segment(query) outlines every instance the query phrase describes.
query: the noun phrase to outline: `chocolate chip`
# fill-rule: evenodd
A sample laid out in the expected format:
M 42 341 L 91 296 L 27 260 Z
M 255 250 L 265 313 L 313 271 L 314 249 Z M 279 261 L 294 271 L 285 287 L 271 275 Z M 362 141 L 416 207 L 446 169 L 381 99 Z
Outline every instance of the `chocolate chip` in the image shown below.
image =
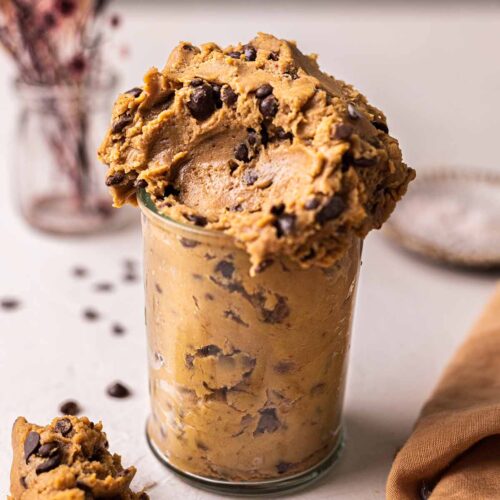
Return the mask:
M 293 214 L 289 214 L 285 213 L 285 214 L 279 216 L 273 225 L 276 229 L 278 239 L 279 238 L 285 235 L 292 233 L 295 227 L 296 220 L 296 216 Z
M 226 85 L 222 87 L 221 92 L 221 101 L 228 106 L 231 106 L 236 103 L 238 97 L 236 93 L 234 92 L 230 86 Z
M 293 467 L 293 464 L 288 462 L 280 462 L 276 465 L 276 469 L 279 475 L 287 472 L 289 469 Z
M 61 418 L 63 419 L 58 420 L 56 424 L 55 425 L 55 430 L 64 436 L 65 436 L 70 433 L 73 427 L 71 422 L 70 420 L 66 418 Z
M 163 293 L 163 290 L 161 286 L 157 283 L 155 283 L 155 288 L 158 293 L 161 294 Z
M 257 143 L 258 138 L 258 134 L 257 133 L 254 129 L 250 128 L 247 129 L 248 135 L 247 140 L 250 145 L 253 146 Z
M 315 197 L 314 197 L 312 198 L 311 198 L 305 202 L 304 207 L 307 210 L 313 210 L 317 208 L 320 204 L 321 203 L 319 199 Z
M 190 83 L 190 84 L 192 87 L 196 87 L 200 86 L 204 84 L 204 80 L 200 78 L 194 78 Z
M 122 335 L 124 334 L 126 330 L 125 329 L 122 325 L 118 323 L 114 323 L 112 326 L 112 333 L 116 335 Z
M 289 77 L 293 80 L 299 79 L 298 78 L 298 70 L 297 68 L 292 66 L 293 67 L 289 67 L 286 71 L 285 69 L 284 75 L 290 76 Z
M 241 52 L 237 51 L 232 51 L 227 54 L 227 55 L 232 58 L 235 59 L 240 59 L 241 55 Z
M 273 87 L 269 84 L 264 84 L 257 88 L 255 94 L 258 99 L 262 99 L 272 94 L 273 90 Z
M 125 94 L 129 94 L 136 98 L 140 96 L 141 95 L 143 91 L 142 89 L 138 87 L 135 87 L 125 92 Z
M 215 356 L 219 354 L 221 350 L 218 346 L 211 344 L 206 346 L 205 346 L 197 350 L 197 354 L 201 357 Z
M 246 170 L 243 175 L 243 181 L 244 181 L 246 185 L 253 185 L 258 179 L 258 175 L 252 170 Z
M 95 310 L 91 308 L 88 308 L 83 311 L 83 318 L 89 321 L 96 321 L 98 320 L 100 316 L 98 312 Z
M 217 84 L 212 84 L 212 90 L 213 92 L 215 105 L 218 110 L 222 107 L 221 92 L 221 86 Z
M 40 436 L 36 431 L 31 431 L 27 436 L 24 445 L 24 455 L 26 463 L 28 463 L 29 458 L 37 451 L 40 445 Z
M 55 454 L 59 451 L 59 446 L 58 442 L 53 441 L 53 442 L 46 443 L 39 448 L 37 455 L 43 458 L 46 458 Z
M 244 48 L 244 53 L 246 60 L 251 61 L 255 61 L 257 55 L 257 51 L 256 50 L 253 46 L 249 45 L 246 45 Z
M 363 167 L 367 167 L 375 165 L 378 162 L 377 157 L 367 158 L 359 157 L 361 158 L 353 158 L 352 163 L 357 166 Z
M 270 213 L 274 215 L 278 216 L 283 214 L 285 209 L 285 204 L 283 203 L 279 203 L 279 204 L 272 206 L 270 210 Z
M 207 225 L 208 221 L 206 217 L 198 215 L 192 214 L 183 214 L 186 219 L 198 226 L 203 227 Z
M 119 171 L 107 177 L 106 182 L 105 182 L 107 186 L 112 186 L 120 184 L 125 178 L 125 174 L 123 171 Z
M 423 481 L 421 485 L 420 492 L 420 499 L 423 500 L 429 500 L 433 490 L 430 486 L 426 481 Z
M 120 399 L 129 397 L 131 394 L 130 390 L 124 385 L 120 382 L 116 382 L 112 384 L 106 389 L 107 394 L 111 397 Z
M 137 189 L 142 189 L 146 188 L 148 184 L 146 180 L 144 179 L 137 179 L 134 185 Z
M 388 127 L 384 122 L 378 121 L 373 121 L 372 124 L 375 128 L 382 131 L 387 134 L 389 133 L 389 131 Z
M 16 310 L 20 305 L 20 301 L 17 299 L 9 297 L 10 298 L 4 298 L 0 300 L 0 307 L 5 310 L 10 311 Z
M 114 122 L 112 126 L 112 133 L 118 133 L 122 132 L 125 128 L 133 122 L 133 117 L 129 110 L 127 111 Z
M 274 117 L 278 110 L 279 105 L 277 99 L 271 94 L 264 98 L 259 104 L 259 108 L 263 116 L 268 117 Z
M 106 282 L 99 282 L 101 283 L 96 283 L 94 287 L 95 291 L 100 292 L 110 292 L 112 291 L 114 287 L 112 283 Z
M 293 361 L 286 360 L 282 360 L 277 363 L 273 368 L 276 373 L 281 374 L 285 374 L 289 373 L 293 370 L 295 366 L 293 362 Z
M 323 224 L 331 220 L 335 219 L 345 210 L 346 206 L 344 201 L 339 195 L 335 195 L 322 207 L 316 215 L 316 221 Z
M 232 279 L 235 269 L 234 264 L 231 262 L 226 260 L 222 260 L 215 266 L 215 271 L 221 274 L 224 278 L 228 279 Z
M 349 117 L 353 120 L 357 120 L 363 116 L 361 114 L 354 103 L 350 102 L 349 102 L 347 106 L 347 110 Z
M 60 405 L 59 410 L 62 414 L 74 416 L 79 414 L 81 411 L 81 409 L 79 405 L 76 401 L 72 400 L 68 400 Z
M 293 134 L 290 132 L 286 132 L 282 127 L 278 127 L 276 130 L 276 136 L 281 140 L 287 140 L 285 139 L 293 140 Z
M 192 239 L 184 238 L 186 237 L 181 237 L 179 241 L 180 241 L 181 245 L 186 248 L 194 248 L 200 245 L 201 243 L 198 241 Z
M 248 150 L 248 146 L 244 143 L 240 143 L 235 147 L 234 152 L 235 158 L 240 161 L 247 162 L 249 161 Z
M 132 271 L 130 271 L 123 276 L 123 280 L 126 282 L 131 283 L 136 282 L 138 281 L 138 277 L 136 273 Z
M 39 475 L 43 473 L 49 472 L 57 467 L 61 464 L 61 454 L 55 454 L 55 455 L 49 458 L 44 462 L 43 462 L 36 467 L 36 474 Z
M 196 119 L 201 121 L 210 117 L 216 109 L 214 95 L 212 87 L 208 84 L 204 84 L 195 88 L 191 94 L 190 99 L 187 104 L 187 106 L 192 116 Z
M 22 488 L 27 489 L 28 486 L 26 481 L 26 477 L 22 476 L 20 478 L 20 484 Z
M 168 184 L 165 189 L 164 192 L 163 196 L 165 197 L 174 196 L 179 196 L 180 192 L 177 188 L 175 188 L 173 184 Z
M 332 136 L 332 139 L 337 140 L 345 140 L 350 138 L 354 130 L 353 126 L 347 123 L 340 123 L 336 125 L 335 130 Z
M 275 432 L 280 427 L 280 423 L 277 416 L 275 408 L 266 408 L 259 411 L 260 417 L 256 430 L 254 431 L 254 435 L 262 434 L 266 432 L 271 433 Z
M 274 51 L 273 51 L 269 53 L 268 59 L 274 61 L 278 61 L 279 59 L 279 53 Z
M 73 276 L 80 278 L 87 276 L 88 272 L 89 271 L 85 268 L 81 266 L 77 266 L 73 268 L 72 272 Z

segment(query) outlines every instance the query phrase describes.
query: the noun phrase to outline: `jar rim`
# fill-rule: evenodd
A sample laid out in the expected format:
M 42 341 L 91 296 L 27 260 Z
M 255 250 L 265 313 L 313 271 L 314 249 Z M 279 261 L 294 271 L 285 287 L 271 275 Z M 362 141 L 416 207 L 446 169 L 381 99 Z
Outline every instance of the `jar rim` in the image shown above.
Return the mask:
M 206 229 L 186 223 L 183 223 L 173 219 L 159 212 L 156 206 L 151 199 L 145 188 L 142 188 L 137 191 L 137 198 L 138 204 L 143 214 L 150 216 L 156 221 L 161 224 L 168 226 L 172 229 L 178 231 L 182 231 L 201 236 L 224 239 L 230 241 L 230 240 L 234 241 L 233 237 L 221 231 L 212 229 Z

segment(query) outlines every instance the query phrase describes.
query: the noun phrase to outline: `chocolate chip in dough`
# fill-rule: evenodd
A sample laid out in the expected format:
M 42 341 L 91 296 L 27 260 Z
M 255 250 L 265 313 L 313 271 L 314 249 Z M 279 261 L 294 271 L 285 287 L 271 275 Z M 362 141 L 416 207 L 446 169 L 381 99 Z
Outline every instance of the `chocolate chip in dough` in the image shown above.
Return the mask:
M 40 436 L 36 431 L 31 431 L 27 436 L 24 445 L 24 455 L 26 463 L 28 463 L 29 458 L 37 451 L 40 445 Z
M 221 350 L 218 346 L 211 344 L 206 346 L 205 346 L 197 350 L 198 355 L 201 357 L 215 356 L 219 354 Z
M 197 226 L 203 227 L 207 225 L 208 221 L 206 217 L 194 214 L 183 214 L 186 219 L 193 223 Z
M 361 157 L 359 158 L 354 158 L 352 161 L 353 164 L 357 166 L 363 167 L 367 167 L 374 166 L 378 161 L 377 157 L 367 158 Z
M 38 451 L 37 455 L 43 458 L 47 458 L 56 454 L 59 450 L 59 444 L 55 441 L 47 443 L 46 443 L 41 446 Z
M 271 94 L 264 98 L 259 104 L 259 108 L 263 116 L 268 117 L 274 117 L 277 113 L 279 105 L 277 99 Z
M 290 132 L 286 132 L 282 127 L 278 127 L 276 130 L 276 137 L 281 140 L 293 140 L 293 134 Z
M 316 221 L 323 224 L 331 220 L 335 219 L 345 210 L 346 206 L 344 201 L 339 195 L 335 195 L 322 207 L 316 215 Z
M 256 50 L 253 46 L 249 45 L 246 45 L 244 48 L 244 54 L 247 61 L 255 61 L 257 55 L 257 51 Z
M 111 397 L 121 399 L 129 397 L 131 394 L 130 390 L 124 385 L 120 382 L 116 382 L 107 387 L 106 393 Z
M 250 186 L 254 184 L 258 179 L 258 175 L 252 170 L 246 170 L 243 175 L 243 181 L 244 181 L 246 185 Z
M 0 300 L 0 308 L 7 311 L 13 311 L 19 308 L 20 306 L 20 301 L 17 299 L 12 297 L 8 297 Z
M 334 132 L 332 136 L 332 139 L 337 140 L 346 140 L 350 138 L 354 130 L 353 126 L 347 123 L 340 123 L 336 125 Z
M 133 122 L 133 118 L 132 114 L 128 111 L 127 111 L 114 122 L 112 126 L 112 133 L 118 133 L 122 132 L 125 128 Z
M 49 472 L 57 467 L 61 464 L 61 458 L 62 458 L 60 453 L 59 453 L 49 458 L 44 462 L 40 463 L 36 468 L 36 474 L 39 475 L 43 473 Z
M 274 223 L 274 227 L 276 228 L 277 233 L 277 237 L 279 238 L 285 235 L 288 235 L 292 233 L 295 227 L 296 220 L 296 216 L 293 214 L 289 214 L 285 213 L 280 215 Z
M 232 89 L 229 85 L 224 85 L 221 90 L 221 101 L 228 106 L 231 106 L 235 104 L 237 100 L 238 96 L 237 95 Z
M 61 434 L 61 435 L 65 436 L 70 433 L 73 427 L 71 422 L 70 420 L 66 418 L 61 418 L 55 425 L 55 430 Z
M 264 84 L 259 87 L 256 90 L 255 94 L 258 99 L 262 99 L 272 94 L 273 90 L 273 87 L 269 84 Z
M 266 408 L 259 411 L 260 417 L 256 430 L 254 431 L 254 435 L 266 433 L 272 433 L 276 431 L 280 427 L 280 423 L 277 416 L 275 408 Z
M 274 51 L 273 51 L 269 53 L 268 59 L 274 61 L 278 61 L 279 59 L 279 53 Z
M 142 89 L 138 87 L 135 87 L 125 92 L 125 94 L 129 94 L 136 98 L 140 96 L 141 95 L 143 91 Z
M 311 198 L 305 202 L 304 207 L 307 210 L 313 210 L 317 208 L 320 204 L 321 203 L 319 199 L 315 197 L 314 197 L 312 198 Z
M 106 182 L 105 182 L 107 186 L 113 186 L 121 184 L 125 178 L 125 174 L 123 171 L 119 171 L 107 177 Z
M 78 403 L 74 400 L 67 400 L 60 405 L 59 410 L 63 415 L 69 415 L 74 416 L 78 415 L 81 411 L 81 409 Z
M 228 279 L 232 279 L 235 269 L 234 264 L 229 261 L 225 260 L 221 260 L 215 267 L 215 271 L 221 274 L 224 278 Z
M 358 120 L 362 116 L 361 114 L 354 103 L 350 102 L 349 102 L 347 106 L 347 108 L 348 116 L 353 120 Z
M 237 51 L 232 51 L 227 54 L 227 55 L 232 58 L 235 59 L 240 59 L 241 55 L 241 52 Z
M 278 474 L 282 474 L 286 473 L 289 469 L 293 467 L 293 464 L 288 462 L 280 462 L 276 465 L 276 469 L 278 473 Z
M 143 189 L 147 187 L 148 185 L 147 181 L 144 179 L 137 179 L 134 184 L 134 188 L 135 187 L 138 189 Z
M 385 133 L 388 134 L 389 132 L 388 126 L 383 122 L 379 121 L 373 121 L 372 124 L 376 129 L 380 130 Z
M 240 161 L 247 162 L 249 161 L 249 154 L 247 145 L 244 143 L 240 143 L 235 147 L 234 154 L 236 159 Z
M 191 94 L 190 99 L 187 104 L 187 106 L 191 114 L 196 120 L 201 121 L 205 120 L 213 114 L 216 108 L 215 102 L 215 98 L 212 87 L 208 84 L 204 84 L 195 88 Z
M 204 80 L 201 78 L 195 78 L 190 82 L 190 86 L 195 87 L 196 87 L 200 86 L 204 84 Z

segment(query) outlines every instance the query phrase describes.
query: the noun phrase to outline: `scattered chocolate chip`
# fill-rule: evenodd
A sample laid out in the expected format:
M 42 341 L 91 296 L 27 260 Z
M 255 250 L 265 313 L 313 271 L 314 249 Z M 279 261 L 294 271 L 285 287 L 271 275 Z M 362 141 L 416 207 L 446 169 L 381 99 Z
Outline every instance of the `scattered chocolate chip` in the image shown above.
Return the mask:
M 200 121 L 204 120 L 210 117 L 216 109 L 214 95 L 212 87 L 208 84 L 204 84 L 195 88 L 191 94 L 190 99 L 187 104 L 187 106 L 192 116 L 196 119 Z
M 274 61 L 278 61 L 279 59 L 279 53 L 274 51 L 273 51 L 269 53 L 268 59 Z
M 58 421 L 55 426 L 55 430 L 64 436 L 65 436 L 70 433 L 73 427 L 71 421 L 67 418 L 63 418 L 59 420 Z
M 258 179 L 258 175 L 252 170 L 246 170 L 243 175 L 243 181 L 244 181 L 246 185 L 253 185 Z
M 359 158 L 353 158 L 352 163 L 357 166 L 363 167 L 367 167 L 372 166 L 376 164 L 378 160 L 377 157 L 367 158 L 361 157 Z
M 255 61 L 257 55 L 257 51 L 256 50 L 253 46 L 249 45 L 246 45 L 244 48 L 244 53 L 246 60 L 251 61 Z
M 235 59 L 240 59 L 241 55 L 241 52 L 237 51 L 232 51 L 227 54 L 227 55 L 232 58 Z
M 114 287 L 115 286 L 111 283 L 107 282 L 99 282 L 101 283 L 96 283 L 94 287 L 94 290 L 98 292 L 109 292 L 113 291 Z
M 83 318 L 89 321 L 96 321 L 98 320 L 100 316 L 98 312 L 95 310 L 91 308 L 88 308 L 83 311 Z
M 332 136 L 332 139 L 337 140 L 346 140 L 350 138 L 354 130 L 353 126 L 347 123 L 340 123 L 336 125 L 334 133 Z
M 77 266 L 73 268 L 72 271 L 73 276 L 80 278 L 87 276 L 88 272 L 89 271 L 85 268 L 81 266 Z
M 379 121 L 373 121 L 372 124 L 376 129 L 380 130 L 385 133 L 388 134 L 389 132 L 388 126 L 383 122 Z
M 40 436 L 36 431 L 31 431 L 27 436 L 24 445 L 24 455 L 26 463 L 28 463 L 29 458 L 37 451 L 40 445 Z
M 285 213 L 280 215 L 274 223 L 274 227 L 276 228 L 277 236 L 279 238 L 285 235 L 288 235 L 292 233 L 295 227 L 296 220 L 296 216 L 293 214 L 289 214 Z
M 276 469 L 279 474 L 283 474 L 293 467 L 293 465 L 292 463 L 284 462 L 280 462 L 276 465 Z
M 354 103 L 350 102 L 349 102 L 347 106 L 347 110 L 349 117 L 353 120 L 358 120 L 362 116 L 361 114 Z
M 59 410 L 62 414 L 67 415 L 75 416 L 79 414 L 81 411 L 81 409 L 77 401 L 71 400 L 67 400 L 69 401 L 66 401 L 60 405 Z
M 126 331 L 126 330 L 122 325 L 118 323 L 114 323 L 112 326 L 112 333 L 116 335 L 123 335 Z
M 228 106 L 231 106 L 236 103 L 238 97 L 236 93 L 234 92 L 230 86 L 226 85 L 224 85 L 221 90 L 221 101 Z
M 18 309 L 20 305 L 20 301 L 16 298 L 8 297 L 9 298 L 4 298 L 0 300 L 0 308 L 1 308 L 8 311 L 12 311 Z
M 280 427 L 280 423 L 277 416 L 275 408 L 266 408 L 259 410 L 260 418 L 255 431 L 254 430 L 254 435 L 262 434 L 266 432 L 271 433 L 275 432 Z
M 205 346 L 197 350 L 197 354 L 201 357 L 215 356 L 219 354 L 221 350 L 218 346 L 211 344 L 206 346 Z
M 125 94 L 129 94 L 136 98 L 140 96 L 141 95 L 143 91 L 142 89 L 138 87 L 135 87 L 125 92 Z
M 244 143 L 240 143 L 235 147 L 234 152 L 235 158 L 240 161 L 247 162 L 249 161 L 248 150 L 248 146 Z
M 49 458 L 44 462 L 43 462 L 36 467 L 36 474 L 39 475 L 43 473 L 49 472 L 57 467 L 61 464 L 61 454 L 55 454 L 55 455 Z
M 120 398 L 120 399 L 129 397 L 131 394 L 130 390 L 124 385 L 120 382 L 116 382 L 112 384 L 106 389 L 107 394 L 111 397 L 116 398 Z
M 270 213 L 276 216 L 282 215 L 284 213 L 285 209 L 285 205 L 284 203 L 280 203 L 276 205 L 271 206 Z
M 321 203 L 319 199 L 315 197 L 314 197 L 312 198 L 311 198 L 305 202 L 304 207 L 307 210 L 313 210 L 317 208 L 320 204 Z
M 136 273 L 132 271 L 131 271 L 129 272 L 128 272 L 123 276 L 123 280 L 126 282 L 130 283 L 137 282 L 139 278 L 138 277 Z
M 262 99 L 272 94 L 273 90 L 273 87 L 269 84 L 264 84 L 259 87 L 256 90 L 255 94 L 258 99 Z
M 125 178 L 125 174 L 123 171 L 119 171 L 107 177 L 106 182 L 105 182 L 107 186 L 114 186 L 120 184 Z
M 203 227 L 207 225 L 208 221 L 206 217 L 198 215 L 192 214 L 183 214 L 186 219 L 198 226 Z
M 231 262 L 226 260 L 223 260 L 219 261 L 215 268 L 215 271 L 221 274 L 224 278 L 228 279 L 232 279 L 235 269 L 234 264 Z
M 293 134 L 290 132 L 286 132 L 282 127 L 278 127 L 276 130 L 276 136 L 281 140 L 287 140 L 285 139 L 293 140 Z
M 196 87 L 200 86 L 204 84 L 204 80 L 200 78 L 194 78 L 190 83 L 190 84 L 192 87 Z
M 121 132 L 129 125 L 133 122 L 133 118 L 132 114 L 128 111 L 127 111 L 113 123 L 112 128 L 112 133 L 116 134 Z
M 321 224 L 323 224 L 331 220 L 335 219 L 345 210 L 346 206 L 344 201 L 339 195 L 335 195 L 322 207 L 316 215 L 316 221 Z
M 59 446 L 58 442 L 54 441 L 52 442 L 46 443 L 41 446 L 38 451 L 37 455 L 43 458 L 46 458 L 55 454 L 59 451 Z
M 201 243 L 198 241 L 192 239 L 184 238 L 186 237 L 181 237 L 179 241 L 180 241 L 181 245 L 186 248 L 194 248 L 200 245 Z
M 262 99 L 259 105 L 259 108 L 263 116 L 268 117 L 274 117 L 278 110 L 279 105 L 277 100 L 272 94 Z
M 255 271 L 257 273 L 261 273 L 268 268 L 274 263 L 274 260 L 272 259 L 266 259 L 262 261 L 256 266 Z
M 148 184 L 146 180 L 144 179 L 137 179 L 134 185 L 137 189 L 142 189 L 146 188 Z

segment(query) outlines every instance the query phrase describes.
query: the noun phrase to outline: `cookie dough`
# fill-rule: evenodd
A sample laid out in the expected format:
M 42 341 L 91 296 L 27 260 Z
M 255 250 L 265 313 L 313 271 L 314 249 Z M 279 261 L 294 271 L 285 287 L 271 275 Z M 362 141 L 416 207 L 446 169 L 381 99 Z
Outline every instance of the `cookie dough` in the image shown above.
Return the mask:
M 289 257 L 304 267 L 315 265 L 329 267 L 340 258 L 354 236 L 362 237 L 385 221 L 415 175 L 403 162 L 397 140 L 389 135 L 385 116 L 351 86 L 322 72 L 313 56 L 302 55 L 294 43 L 265 34 L 260 34 L 250 42 L 222 49 L 212 42 L 198 47 L 184 41 L 176 47 L 162 72 L 154 68 L 145 74 L 143 87 L 132 89 L 119 97 L 114 107 L 112 125 L 99 151 L 100 159 L 109 166 L 107 183 L 111 188 L 116 206 L 136 202 L 137 188 L 146 188 L 160 211 L 172 219 L 228 233 L 250 255 L 253 275 L 262 263 L 279 256 Z
M 16 500 L 83 500 L 109 498 L 128 500 L 145 500 L 149 497 L 144 493 L 131 492 L 130 485 L 136 471 L 134 467 L 124 469 L 121 464 L 121 456 L 108 452 L 108 442 L 101 423 L 94 424 L 85 417 L 79 418 L 71 416 L 61 418 L 56 418 L 48 425 L 44 427 L 29 423 L 21 416 L 16 421 L 12 430 L 13 461 L 11 471 L 11 499 Z

